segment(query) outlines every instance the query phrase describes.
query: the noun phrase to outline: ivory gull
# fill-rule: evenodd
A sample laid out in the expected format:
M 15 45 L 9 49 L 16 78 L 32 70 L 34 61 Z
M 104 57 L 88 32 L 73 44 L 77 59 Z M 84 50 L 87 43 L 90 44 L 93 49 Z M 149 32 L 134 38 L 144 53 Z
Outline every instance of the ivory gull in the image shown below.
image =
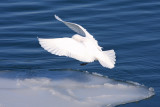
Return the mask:
M 115 63 L 116 59 L 116 58 L 114 50 L 112 50 L 102 51 L 102 47 L 99 46 L 97 40 L 85 29 L 81 26 L 75 23 L 67 22 L 62 20 L 62 19 L 55 15 L 55 17 L 57 20 L 62 22 L 71 29 L 77 33 L 78 34 L 73 35 L 72 38 L 65 37 L 63 38 L 56 38 L 48 39 L 38 38 L 39 42 L 41 46 L 42 47 L 49 52 L 56 55 L 61 56 L 65 56 L 70 57 L 83 62 L 88 63 L 93 62 L 97 60 L 98 60 L 100 64 L 104 67 L 110 68 L 110 69 L 114 68 Z

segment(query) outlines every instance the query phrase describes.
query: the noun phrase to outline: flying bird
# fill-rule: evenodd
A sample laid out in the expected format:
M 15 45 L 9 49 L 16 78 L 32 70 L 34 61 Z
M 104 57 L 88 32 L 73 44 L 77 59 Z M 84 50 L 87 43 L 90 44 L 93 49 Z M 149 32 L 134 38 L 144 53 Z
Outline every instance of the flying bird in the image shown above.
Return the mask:
M 64 21 L 56 15 L 55 14 L 55 18 L 59 21 L 63 23 L 71 29 L 77 33 L 70 38 L 68 37 L 58 38 L 46 39 L 42 38 L 38 38 L 40 44 L 42 48 L 43 48 L 52 54 L 60 56 L 66 56 L 72 58 L 73 58 L 82 62 L 88 63 L 93 62 L 98 60 L 100 64 L 104 67 L 112 69 L 113 67 L 114 69 L 116 58 L 115 53 L 113 49 L 112 50 L 102 51 L 102 46 L 101 48 L 98 44 L 98 41 L 84 28 L 82 26 L 75 23 L 68 22 Z

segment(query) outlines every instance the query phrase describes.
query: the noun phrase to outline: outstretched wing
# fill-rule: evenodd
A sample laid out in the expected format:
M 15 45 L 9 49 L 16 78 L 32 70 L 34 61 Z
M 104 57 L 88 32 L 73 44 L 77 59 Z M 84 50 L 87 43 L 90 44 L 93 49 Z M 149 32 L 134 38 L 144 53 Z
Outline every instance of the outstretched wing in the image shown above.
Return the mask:
M 82 43 L 78 42 L 75 40 L 71 38 L 62 38 L 50 39 L 46 39 L 38 38 L 39 42 L 41 46 L 42 47 L 49 52 L 56 55 L 61 56 L 65 56 L 73 58 L 83 62 L 92 62 L 94 61 L 94 57 L 91 56 L 88 52 L 86 48 Z
M 71 29 L 77 33 L 82 36 L 91 37 L 93 38 L 93 36 L 88 33 L 90 32 L 86 32 L 88 31 L 82 27 L 82 26 L 75 23 L 67 22 L 62 20 L 62 19 L 55 15 L 55 18 L 58 20 L 62 22 Z

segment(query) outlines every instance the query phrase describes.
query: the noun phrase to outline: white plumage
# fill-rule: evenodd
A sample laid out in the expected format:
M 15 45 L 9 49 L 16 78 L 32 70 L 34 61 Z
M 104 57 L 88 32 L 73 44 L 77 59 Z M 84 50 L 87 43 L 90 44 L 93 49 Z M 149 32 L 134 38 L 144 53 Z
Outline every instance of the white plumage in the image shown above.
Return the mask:
M 44 49 L 53 54 L 60 56 L 65 56 L 73 58 L 83 62 L 92 62 L 96 60 L 98 60 L 103 67 L 112 68 L 114 68 L 115 63 L 116 59 L 114 50 L 102 51 L 102 49 L 98 44 L 98 42 L 94 39 L 92 35 L 88 33 L 86 29 L 85 29 L 81 26 L 77 24 L 64 21 L 57 16 L 55 14 L 55 18 L 60 21 L 64 23 L 67 26 L 78 34 L 73 35 L 72 38 L 64 37 L 65 38 L 60 38 L 46 39 L 38 38 L 40 44 Z

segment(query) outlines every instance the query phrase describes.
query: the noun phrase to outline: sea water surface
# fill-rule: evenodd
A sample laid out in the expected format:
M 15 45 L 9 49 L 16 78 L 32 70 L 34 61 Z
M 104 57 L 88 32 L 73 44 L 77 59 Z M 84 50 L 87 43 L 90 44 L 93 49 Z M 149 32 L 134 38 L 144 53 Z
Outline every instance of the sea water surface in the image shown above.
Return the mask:
M 92 101 L 97 101 L 96 98 L 100 101 L 96 103 L 99 106 L 110 106 L 118 105 L 118 107 L 159 107 L 160 103 L 160 57 L 160 0 L 96 0 L 89 1 L 75 0 L 1 0 L 0 3 L 0 80 L 0 107 L 15 107 L 30 104 L 30 106 L 35 106 L 58 107 L 59 103 L 63 107 L 62 103 L 67 104 L 67 101 L 75 101 L 72 105 L 70 102 L 70 106 L 76 104 L 84 104 L 82 103 L 77 103 L 76 101 L 88 101 L 86 107 L 95 105 Z M 114 49 L 116 53 L 117 61 L 114 69 L 103 68 L 98 62 L 91 63 L 81 67 L 79 61 L 65 57 L 59 57 L 51 54 L 41 48 L 36 37 L 47 38 L 53 38 L 70 37 L 75 33 L 54 18 L 55 14 L 62 18 L 63 20 L 73 22 L 81 25 L 91 33 L 103 48 L 103 50 L 107 50 Z M 98 92 L 107 92 L 106 86 L 110 86 L 113 88 L 118 87 L 121 91 L 123 84 L 127 92 L 132 92 L 132 94 L 128 93 L 127 100 L 133 93 L 136 95 L 140 95 L 139 99 L 135 99 L 131 101 L 125 102 L 118 100 L 120 103 L 114 103 L 111 105 L 106 105 L 109 100 L 104 96 L 97 97 L 100 93 Z M 114 95 L 113 100 L 120 93 L 112 92 Z M 53 98 L 54 95 L 63 96 L 59 99 Z M 47 105 L 50 101 L 52 103 L 55 101 L 57 105 Z M 90 92 L 93 87 L 93 89 L 89 96 L 82 94 Z M 94 87 L 102 87 L 95 91 Z M 147 96 L 153 96 L 146 100 Z M 37 101 L 35 96 L 40 97 Z M 92 74 L 97 74 L 102 76 L 96 76 Z M 110 84 L 105 85 L 108 80 Z M 88 71 L 87 75 L 84 71 Z M 117 87 L 117 83 L 121 86 Z M 77 90 L 74 92 L 75 86 Z M 31 95 L 32 99 L 28 99 Z M 134 87 L 140 87 L 138 89 Z M 145 99 L 143 100 L 139 101 L 140 99 Z M 135 86 L 130 89 L 133 85 Z M 65 91 L 61 89 L 66 89 Z

